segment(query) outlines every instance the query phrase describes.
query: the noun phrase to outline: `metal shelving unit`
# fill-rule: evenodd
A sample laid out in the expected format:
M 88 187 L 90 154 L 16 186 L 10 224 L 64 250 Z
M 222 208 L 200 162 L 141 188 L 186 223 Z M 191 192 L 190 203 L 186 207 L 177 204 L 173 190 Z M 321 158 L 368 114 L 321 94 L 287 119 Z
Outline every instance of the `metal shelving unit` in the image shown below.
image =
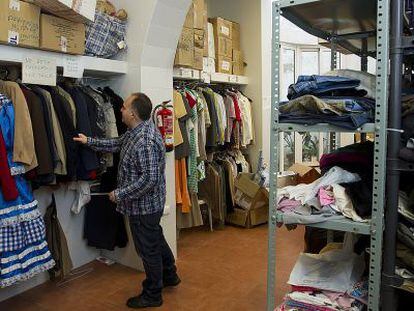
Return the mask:
M 275 307 L 276 257 L 276 233 L 277 223 L 283 222 L 283 216 L 277 212 L 277 177 L 279 158 L 279 133 L 285 131 L 336 132 L 375 133 L 374 154 L 374 168 L 372 216 L 370 223 L 357 223 L 350 220 L 337 220 L 311 225 L 315 227 L 350 232 L 361 234 L 370 235 L 371 239 L 369 271 L 369 293 L 368 310 L 379 310 L 380 301 L 382 252 L 386 170 L 388 81 L 389 37 L 389 16 L 390 0 L 278 0 L 273 2 L 272 19 L 272 113 L 271 120 L 272 124 L 271 145 L 269 226 L 268 247 L 268 266 L 267 311 L 273 311 Z M 305 126 L 294 124 L 279 123 L 278 108 L 279 102 L 280 16 L 282 15 L 306 31 L 331 43 L 332 51 L 336 51 L 336 44 L 363 58 L 361 68 L 366 70 L 367 56 L 375 56 L 377 61 L 377 83 L 375 124 L 367 124 L 355 131 L 351 131 L 323 124 Z M 332 56 L 332 66 L 337 61 Z

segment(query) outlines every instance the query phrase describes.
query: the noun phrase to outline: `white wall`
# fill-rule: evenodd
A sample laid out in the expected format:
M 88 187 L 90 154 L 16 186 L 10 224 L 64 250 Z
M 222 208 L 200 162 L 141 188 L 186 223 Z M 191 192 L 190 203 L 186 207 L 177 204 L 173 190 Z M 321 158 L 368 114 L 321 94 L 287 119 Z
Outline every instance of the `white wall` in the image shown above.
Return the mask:
M 268 109 L 270 97 L 270 72 L 267 71 L 270 67 L 271 15 L 271 0 L 265 0 L 256 1 L 246 0 L 230 1 L 212 0 L 207 0 L 208 16 L 211 17 L 219 16 L 239 23 L 241 34 L 241 47 L 244 54 L 247 65 L 245 74 L 249 79 L 249 85 L 244 90 L 247 96 L 253 100 L 252 107 L 255 126 L 255 144 L 249 147 L 249 155 L 253 169 L 256 169 L 258 154 L 265 144 L 263 135 L 264 127 L 267 132 L 269 121 L 268 115 L 264 115 L 264 106 Z
M 114 4 L 127 10 L 130 14 L 128 30 L 128 48 L 127 59 L 129 63 L 128 75 L 118 81 L 115 86 L 124 96 L 137 91 L 146 93 L 151 99 L 154 106 L 166 100 L 172 100 L 173 80 L 172 67 L 178 40 L 187 11 L 191 0 L 181 0 L 177 1 L 165 0 L 152 0 L 136 1 L 118 0 Z M 175 191 L 175 170 L 173 153 L 168 153 L 166 171 L 167 193 L 167 200 L 166 204 L 168 208 L 162 220 L 163 229 L 167 240 L 175 256 L 177 256 L 176 226 Z M 118 249 L 114 252 L 104 251 L 105 255 L 125 265 L 142 270 L 142 263 L 136 253 L 132 242 L 126 249 Z
M 140 91 L 146 93 L 152 100 L 155 105 L 167 99 L 172 99 L 172 66 L 177 43 L 189 4 L 191 0 L 142 0 L 138 1 L 124 0 L 113 0 L 114 5 L 119 8 L 124 8 L 129 12 L 128 43 L 128 53 L 119 56 L 118 58 L 128 61 L 128 74 L 123 77 L 113 79 L 108 83 L 125 98 L 133 92 Z M 68 241 L 69 249 L 75 268 L 94 260 L 101 253 L 96 249 L 87 247 L 83 237 L 83 214 L 77 215 L 71 215 L 70 208 L 74 194 L 66 191 L 64 187 L 56 191 L 58 216 Z M 168 154 L 166 174 L 167 182 L 167 209 L 162 221 L 166 238 L 176 256 L 177 255 L 175 205 L 174 160 L 173 154 Z M 131 238 L 128 247 L 124 249 L 118 249 L 114 252 L 104 251 L 104 255 L 121 263 L 135 268 L 142 269 L 142 264 L 135 252 Z M 14 286 L 0 290 L 0 301 L 16 295 L 48 280 L 48 274 L 44 273 L 30 280 Z M 46 188 L 34 194 L 39 201 L 39 207 L 43 214 L 51 199 L 51 192 Z

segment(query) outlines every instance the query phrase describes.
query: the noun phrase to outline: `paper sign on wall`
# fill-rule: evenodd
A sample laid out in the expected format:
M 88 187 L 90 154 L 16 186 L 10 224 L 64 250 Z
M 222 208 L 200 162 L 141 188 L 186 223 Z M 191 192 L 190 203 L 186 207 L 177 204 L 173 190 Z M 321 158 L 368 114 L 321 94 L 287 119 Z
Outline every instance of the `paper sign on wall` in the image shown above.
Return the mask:
M 56 86 L 56 74 L 57 76 L 56 60 L 51 58 L 37 57 L 26 57 L 23 59 L 22 70 L 22 83 L 45 85 Z
M 68 56 L 64 58 L 63 71 L 63 75 L 64 77 L 77 78 L 82 78 L 84 73 L 84 65 L 81 57 L 72 56 Z

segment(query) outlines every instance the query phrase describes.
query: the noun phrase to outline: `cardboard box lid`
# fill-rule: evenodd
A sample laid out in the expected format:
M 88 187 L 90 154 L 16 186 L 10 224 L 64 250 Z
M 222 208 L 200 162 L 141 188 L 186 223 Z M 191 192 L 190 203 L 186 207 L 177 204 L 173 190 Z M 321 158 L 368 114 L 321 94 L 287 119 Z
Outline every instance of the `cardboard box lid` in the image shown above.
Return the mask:
M 296 173 L 301 177 L 303 177 L 313 171 L 316 171 L 315 168 L 301 164 L 298 163 L 294 163 L 289 169 L 288 167 L 288 171 L 292 171 Z
M 245 194 L 252 198 L 254 198 L 256 194 L 259 190 L 260 186 L 252 180 L 253 174 L 247 173 L 242 173 L 237 176 L 237 177 L 235 181 L 235 187 L 240 190 Z

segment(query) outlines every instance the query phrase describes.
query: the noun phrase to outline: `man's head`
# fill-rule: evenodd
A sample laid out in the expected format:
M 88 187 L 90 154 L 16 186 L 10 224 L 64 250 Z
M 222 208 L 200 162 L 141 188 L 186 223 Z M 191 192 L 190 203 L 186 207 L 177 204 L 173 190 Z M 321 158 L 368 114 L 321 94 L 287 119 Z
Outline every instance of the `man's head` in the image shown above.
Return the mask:
M 122 120 L 125 125 L 129 128 L 133 128 L 137 125 L 143 121 L 149 120 L 151 118 L 152 106 L 151 100 L 143 93 L 134 93 L 126 99 L 121 109 L 122 115 Z

